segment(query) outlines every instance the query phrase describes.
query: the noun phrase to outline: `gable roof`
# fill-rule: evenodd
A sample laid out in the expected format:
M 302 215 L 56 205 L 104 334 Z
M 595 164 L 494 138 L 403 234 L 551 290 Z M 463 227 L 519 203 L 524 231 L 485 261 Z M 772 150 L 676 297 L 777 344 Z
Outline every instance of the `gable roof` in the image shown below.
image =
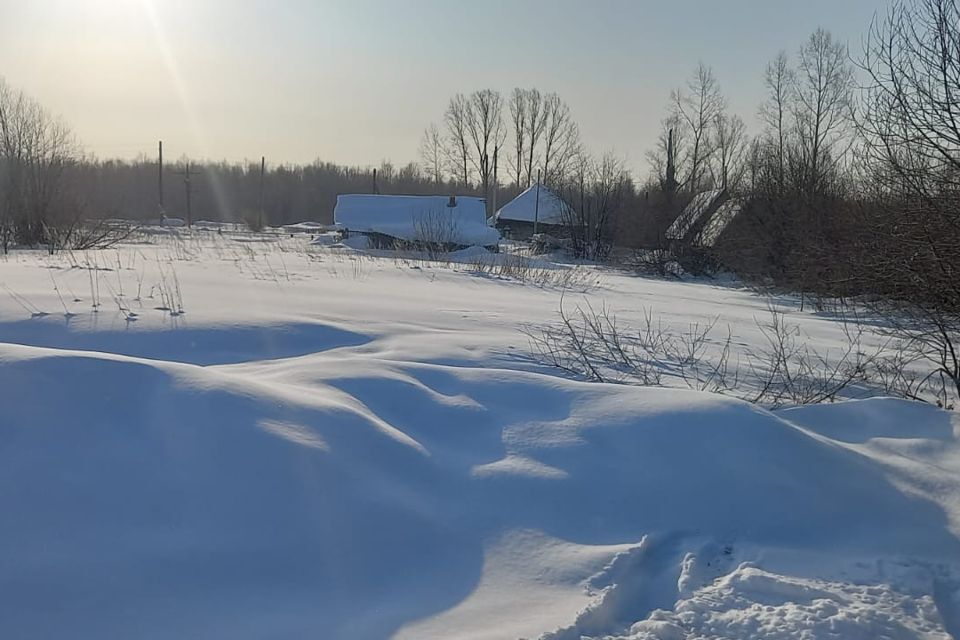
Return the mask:
M 716 189 L 697 193 L 687 206 L 666 231 L 666 238 L 673 240 L 683 240 L 699 222 L 714 211 L 727 196 L 726 191 L 721 189 Z
M 423 196 L 364 194 L 346 194 L 338 196 L 334 214 L 335 224 L 350 231 L 365 233 L 377 233 L 408 241 L 431 241 L 469 246 L 473 245 L 488 246 L 499 242 L 499 232 L 487 225 L 485 200 L 477 197 L 456 196 L 454 207 L 449 206 L 450 198 L 446 196 Z
M 554 225 L 563 225 L 567 219 L 566 211 L 568 207 L 557 194 L 542 184 L 539 185 L 539 210 L 537 206 L 537 184 L 534 184 L 500 209 L 495 215 L 496 220 L 528 222 L 532 223 L 536 218 L 539 223 Z
M 742 207 L 742 201 L 738 199 L 730 199 L 723 203 L 709 219 L 704 226 L 699 235 L 699 244 L 704 247 L 713 247 L 726 228 L 740 212 Z

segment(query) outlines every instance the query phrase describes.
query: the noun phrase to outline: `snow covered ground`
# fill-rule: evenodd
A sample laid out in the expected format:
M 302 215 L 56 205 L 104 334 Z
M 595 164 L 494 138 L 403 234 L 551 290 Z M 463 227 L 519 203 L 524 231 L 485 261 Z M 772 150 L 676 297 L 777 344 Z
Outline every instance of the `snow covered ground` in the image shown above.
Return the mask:
M 477 270 L 471 261 L 442 265 L 311 246 L 308 239 L 177 231 L 106 251 L 53 256 L 18 251 L 0 261 L 0 635 L 19 638 L 729 638 L 946 638 L 960 630 L 960 416 L 931 407 L 881 397 L 772 412 L 729 398 L 686 390 L 605 385 L 567 379 L 532 360 L 522 327 L 554 321 L 560 300 L 613 307 L 627 326 L 651 307 L 670 326 L 720 319 L 743 349 L 763 339 L 755 322 L 767 313 L 768 301 L 730 283 L 660 282 L 592 268 L 576 278 L 524 282 Z M 830 317 L 798 311 L 780 300 L 807 340 L 825 350 L 843 344 L 843 331 Z

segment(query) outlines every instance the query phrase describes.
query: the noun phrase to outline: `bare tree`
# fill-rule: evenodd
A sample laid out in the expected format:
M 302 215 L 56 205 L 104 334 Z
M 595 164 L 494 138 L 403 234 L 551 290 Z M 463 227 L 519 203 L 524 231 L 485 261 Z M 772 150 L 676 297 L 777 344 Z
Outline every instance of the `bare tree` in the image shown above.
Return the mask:
M 470 175 L 469 171 L 471 152 L 470 141 L 471 101 L 462 94 L 456 94 L 450 101 L 444 116 L 446 131 L 446 141 L 448 149 L 448 156 L 451 168 L 451 172 L 461 184 L 466 187 L 470 185 Z
M 438 126 L 433 122 L 424 132 L 420 143 L 419 154 L 424 172 L 438 185 L 444 181 L 444 171 L 445 157 L 443 137 Z
M 960 170 L 960 108 L 956 105 L 960 91 L 960 11 L 955 0 L 915 0 L 911 2 L 898 1 L 884 19 L 875 21 L 870 32 L 863 67 L 873 81 L 865 94 L 866 110 L 861 125 L 869 140 L 874 157 L 888 165 L 896 182 L 891 187 L 906 190 L 935 206 L 942 191 L 958 187 L 957 175 Z
M 524 89 L 516 88 L 511 95 L 509 106 L 513 137 L 513 155 L 510 162 L 516 185 L 521 188 L 529 187 L 532 183 L 535 170 L 541 159 L 540 155 L 542 139 L 547 122 L 546 101 L 538 89 Z
M 506 133 L 503 123 L 503 99 L 499 92 L 489 89 L 483 89 L 471 94 L 469 104 L 468 130 L 473 149 L 471 160 L 478 174 L 484 196 L 488 198 L 488 209 L 490 205 L 489 195 L 493 180 L 493 160 L 504 141 Z M 493 212 L 488 210 L 488 215 Z
M 522 185 L 522 179 L 525 165 L 528 112 L 527 90 L 515 88 L 511 94 L 509 102 L 510 121 L 512 126 L 513 148 L 513 154 L 508 161 L 517 188 Z
M 738 188 L 746 170 L 745 158 L 748 144 L 745 125 L 742 119 L 738 116 L 722 111 L 714 117 L 712 137 L 715 151 L 710 169 L 715 183 L 719 188 L 726 190 L 734 190 Z
M 576 158 L 560 190 L 564 207 L 563 217 L 565 226 L 569 231 L 574 257 L 592 260 L 601 260 L 606 258 L 613 246 L 613 236 L 617 216 L 623 205 L 628 189 L 629 181 L 624 161 L 611 153 L 607 153 L 597 160 L 581 152 Z
M 822 27 L 815 31 L 800 50 L 794 84 L 795 99 L 793 105 L 798 157 L 797 164 L 802 170 L 803 188 L 808 193 L 817 193 L 831 173 L 836 171 L 852 140 L 854 74 L 848 60 L 847 48 Z
M 865 382 L 872 384 L 884 382 L 877 373 L 881 352 L 865 349 L 863 327 L 843 326 L 847 339 L 845 347 L 836 352 L 819 352 L 811 348 L 798 326 L 787 323 L 781 311 L 772 308 L 770 322 L 756 322 L 767 343 L 753 353 L 737 353 L 730 326 L 724 334 L 717 335 L 717 319 L 696 322 L 684 327 L 671 327 L 649 309 L 643 309 L 642 320 L 636 328 L 624 326 L 607 306 L 598 309 L 588 304 L 569 313 L 560 301 L 559 323 L 526 330 L 533 356 L 542 362 L 591 381 L 646 386 L 683 387 L 733 396 L 769 407 L 827 403 L 849 395 L 850 391 Z M 913 380 L 905 380 L 914 391 L 918 386 Z
M 546 184 L 560 183 L 571 168 L 581 148 L 578 128 L 566 103 L 556 94 L 541 94 L 540 90 L 515 88 L 505 103 L 499 92 L 489 89 L 474 92 L 467 97 L 459 93 L 450 101 L 445 115 L 447 151 L 453 173 L 463 184 L 469 184 L 469 175 L 477 176 L 481 193 L 488 196 L 493 183 L 494 159 L 503 155 L 505 142 L 509 134 L 512 148 L 506 157 L 511 176 L 516 186 L 523 188 L 531 185 L 539 169 Z M 509 123 L 504 122 L 505 105 L 508 112 Z
M 871 81 L 864 94 L 865 112 L 861 124 L 874 170 L 877 204 L 866 228 L 869 233 L 868 250 L 864 252 L 863 280 L 890 301 L 881 308 L 894 331 L 960 393 L 960 167 L 960 109 L 956 103 L 960 92 L 960 12 L 956 0 L 897 0 L 885 16 L 874 21 L 866 45 L 866 52 L 861 65 Z
M 647 152 L 646 157 L 651 169 L 651 184 L 655 185 L 664 196 L 664 202 L 667 206 L 667 217 L 675 216 L 677 212 L 672 210 L 676 202 L 676 196 L 683 185 L 678 181 L 685 171 L 684 161 L 687 155 L 686 130 L 678 115 L 671 105 L 669 114 L 661 121 L 661 127 L 653 150 Z
M 767 65 L 764 76 L 764 83 L 767 94 L 759 110 L 760 117 L 767 127 L 767 136 L 775 150 L 777 161 L 777 174 L 776 178 L 779 192 L 783 192 L 785 176 L 785 167 L 789 128 L 788 120 L 794 99 L 795 75 L 790 66 L 787 54 L 782 51 Z
M 579 128 L 573 119 L 568 105 L 556 94 L 552 93 L 544 97 L 543 103 L 544 113 L 543 142 L 543 180 L 545 184 L 554 185 L 562 183 L 567 174 L 576 163 L 581 151 Z
M 527 121 L 525 126 L 527 138 L 525 161 L 525 186 L 530 186 L 533 182 L 535 164 L 539 161 L 539 150 L 547 123 L 548 113 L 547 108 L 548 104 L 543 95 L 537 89 L 531 89 L 526 92 L 527 100 Z
M 13 89 L 0 77 L 0 176 L 0 242 L 5 252 L 12 241 L 28 244 L 44 243 L 49 237 L 48 229 L 58 222 L 53 218 L 70 214 L 76 215 L 76 211 L 67 211 L 64 174 L 77 155 L 77 145 L 69 129 L 58 119 L 54 117 L 38 103 L 22 92 Z
M 542 180 L 549 185 L 561 182 L 570 168 L 580 150 L 579 130 L 571 115 L 568 105 L 555 93 L 543 95 L 538 89 L 514 89 L 509 105 L 513 129 L 514 153 L 512 167 L 518 188 L 532 185 L 538 166 L 542 171 Z
M 682 124 L 688 141 L 687 150 L 687 163 L 688 172 L 684 183 L 690 193 L 696 193 L 702 189 L 703 177 L 714 148 L 709 132 L 718 114 L 724 110 L 725 105 L 719 85 L 711 68 L 701 63 L 688 83 L 686 90 L 677 90 L 672 93 L 671 99 L 676 119 Z
M 14 233 L 14 215 L 23 208 L 21 202 L 25 191 L 23 175 L 25 168 L 24 156 L 25 152 L 25 132 L 21 122 L 25 98 L 22 93 L 16 92 L 0 78 L 0 137 L 0 153 L 4 163 L 0 171 L 0 224 L 0 241 L 6 254 Z

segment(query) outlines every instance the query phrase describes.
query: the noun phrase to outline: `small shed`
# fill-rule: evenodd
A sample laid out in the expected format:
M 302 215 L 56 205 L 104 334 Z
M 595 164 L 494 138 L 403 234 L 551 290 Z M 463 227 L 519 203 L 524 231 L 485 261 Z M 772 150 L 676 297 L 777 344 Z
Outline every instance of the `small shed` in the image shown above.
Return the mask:
M 555 192 L 541 184 L 534 184 L 497 211 L 494 217 L 496 227 L 507 237 L 518 239 L 526 239 L 533 235 L 536 220 L 537 232 L 561 237 L 568 235 L 570 216 L 570 208 Z
M 367 194 L 346 194 L 338 196 L 334 214 L 335 225 L 347 236 L 366 235 L 372 248 L 389 248 L 404 247 L 455 250 L 471 246 L 496 247 L 500 237 L 499 232 L 487 224 L 484 198 L 457 196 L 426 196 Z

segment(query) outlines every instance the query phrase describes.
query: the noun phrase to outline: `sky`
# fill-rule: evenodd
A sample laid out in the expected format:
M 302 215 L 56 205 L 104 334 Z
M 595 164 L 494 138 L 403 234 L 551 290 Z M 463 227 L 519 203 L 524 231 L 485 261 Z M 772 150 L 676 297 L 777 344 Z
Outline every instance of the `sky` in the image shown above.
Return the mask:
M 644 152 L 653 146 L 671 89 L 683 84 L 700 61 L 713 67 L 732 110 L 754 125 L 764 66 L 781 49 L 793 54 L 816 27 L 826 27 L 856 52 L 875 12 L 884 10 L 884 0 L 45 0 L 0 0 L 0 75 L 63 118 L 77 134 L 85 150 L 102 158 L 153 155 L 160 138 L 168 157 L 238 161 L 266 156 L 270 163 L 306 163 L 318 159 L 356 165 L 375 165 L 386 159 L 399 165 L 416 159 L 420 136 L 430 122 L 440 122 L 451 95 L 488 87 L 508 94 L 516 85 L 558 92 L 569 104 L 589 150 L 619 154 L 635 172 L 645 171 Z

